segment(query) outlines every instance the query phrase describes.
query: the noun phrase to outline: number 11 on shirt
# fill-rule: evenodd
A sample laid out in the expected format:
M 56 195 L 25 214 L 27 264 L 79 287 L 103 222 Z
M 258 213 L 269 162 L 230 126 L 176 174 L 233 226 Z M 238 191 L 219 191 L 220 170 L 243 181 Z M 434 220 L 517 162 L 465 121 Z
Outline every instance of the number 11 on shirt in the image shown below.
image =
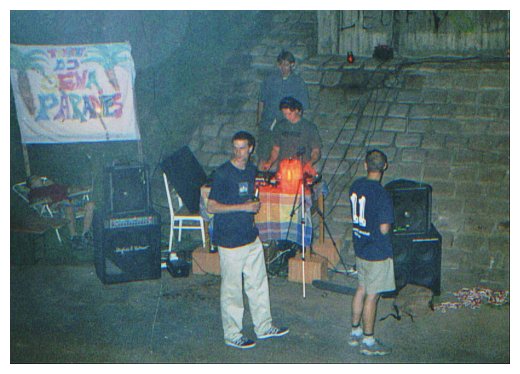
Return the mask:
M 350 197 L 352 208 L 352 219 L 354 224 L 357 224 L 362 227 L 366 227 L 365 212 L 366 197 L 363 194 L 359 199 L 356 193 L 353 193 Z

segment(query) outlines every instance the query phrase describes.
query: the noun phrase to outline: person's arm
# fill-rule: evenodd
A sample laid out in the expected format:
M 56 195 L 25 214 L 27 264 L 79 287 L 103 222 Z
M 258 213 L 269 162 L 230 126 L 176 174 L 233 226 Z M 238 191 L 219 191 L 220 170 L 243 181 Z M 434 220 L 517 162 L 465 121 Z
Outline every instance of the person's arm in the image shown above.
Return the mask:
M 311 165 L 313 165 L 319 161 L 321 156 L 321 151 L 319 147 L 315 147 L 317 148 L 312 148 L 310 161 Z
M 317 148 L 312 148 L 310 160 L 304 165 L 304 173 L 306 173 L 312 175 L 316 175 L 317 171 L 315 169 L 313 165 L 317 163 L 319 161 L 321 154 L 320 148 L 319 147 Z
M 274 162 L 278 159 L 280 150 L 280 146 L 274 145 L 273 144 L 273 148 L 272 148 L 269 160 L 264 163 L 261 167 L 264 170 L 269 170 L 272 166 Z
M 207 208 L 208 213 L 214 214 L 217 213 L 245 212 L 252 213 L 257 213 L 260 208 L 260 201 L 247 201 L 243 203 L 239 204 L 225 204 L 215 201 L 217 200 L 208 199 Z

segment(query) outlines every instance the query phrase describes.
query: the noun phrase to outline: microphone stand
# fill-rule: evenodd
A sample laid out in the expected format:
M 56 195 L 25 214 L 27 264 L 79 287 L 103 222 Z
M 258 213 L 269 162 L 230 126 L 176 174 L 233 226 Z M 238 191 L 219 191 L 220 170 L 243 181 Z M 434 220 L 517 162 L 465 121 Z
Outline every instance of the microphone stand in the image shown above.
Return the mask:
M 330 231 L 328 224 L 326 223 L 324 213 L 317 207 L 316 206 L 315 210 L 320 217 L 322 218 L 324 227 L 325 227 L 327 233 L 330 238 L 334 248 L 342 264 L 346 271 L 348 270 L 347 266 L 343 260 L 339 251 L 336 243 Z
M 303 171 L 303 164 L 302 162 L 302 167 L 301 190 L 301 226 L 302 234 L 301 232 L 302 248 L 302 295 L 305 300 L 306 296 L 306 292 L 305 271 L 305 231 L 306 227 L 305 218 L 305 190 L 304 192 L 305 187 Z
M 302 253 L 301 257 L 302 263 L 302 294 L 303 298 L 306 298 L 305 268 L 305 233 L 306 229 L 305 196 L 305 189 L 304 166 L 303 160 L 304 154 L 298 154 L 300 161 L 301 173 L 301 177 L 300 182 L 296 191 L 292 209 L 290 215 L 291 219 L 290 219 L 286 235 L 286 240 L 288 239 L 293 216 L 297 208 L 296 203 L 298 199 L 298 194 L 302 195 L 301 196 L 300 206 L 301 212 L 301 239 Z
M 301 201 L 300 205 L 301 213 L 301 231 L 302 253 L 301 257 L 302 263 L 302 296 L 305 300 L 306 296 L 306 292 L 305 271 L 305 236 L 306 224 L 305 217 L 306 217 L 305 210 L 305 189 L 304 166 L 303 159 L 304 157 L 303 151 L 300 155 L 301 177 Z

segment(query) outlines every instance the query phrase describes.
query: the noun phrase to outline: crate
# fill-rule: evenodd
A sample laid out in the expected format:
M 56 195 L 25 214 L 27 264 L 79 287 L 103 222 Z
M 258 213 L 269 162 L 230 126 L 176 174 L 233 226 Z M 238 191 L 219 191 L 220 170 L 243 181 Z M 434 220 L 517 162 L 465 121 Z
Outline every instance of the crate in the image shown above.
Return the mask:
M 327 260 L 319 256 L 315 255 L 305 255 L 305 283 L 312 283 L 313 280 L 323 280 L 327 279 Z M 301 256 L 297 255 L 296 257 L 289 259 L 289 265 L 288 280 L 294 282 L 302 282 L 302 261 Z
M 216 275 L 220 275 L 220 260 L 218 252 L 212 253 L 209 252 L 207 248 L 199 247 L 192 254 L 192 274 L 205 274 L 207 273 Z

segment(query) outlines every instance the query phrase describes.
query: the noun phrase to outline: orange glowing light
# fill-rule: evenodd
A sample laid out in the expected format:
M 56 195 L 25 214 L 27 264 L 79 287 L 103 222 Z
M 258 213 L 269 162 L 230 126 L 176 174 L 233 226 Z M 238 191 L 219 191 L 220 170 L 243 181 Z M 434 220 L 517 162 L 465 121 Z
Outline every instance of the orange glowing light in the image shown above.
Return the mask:
M 299 159 L 285 159 L 280 162 L 279 169 L 277 174 L 277 178 L 279 182 L 278 187 L 282 193 L 297 193 L 302 181 L 302 165 Z

